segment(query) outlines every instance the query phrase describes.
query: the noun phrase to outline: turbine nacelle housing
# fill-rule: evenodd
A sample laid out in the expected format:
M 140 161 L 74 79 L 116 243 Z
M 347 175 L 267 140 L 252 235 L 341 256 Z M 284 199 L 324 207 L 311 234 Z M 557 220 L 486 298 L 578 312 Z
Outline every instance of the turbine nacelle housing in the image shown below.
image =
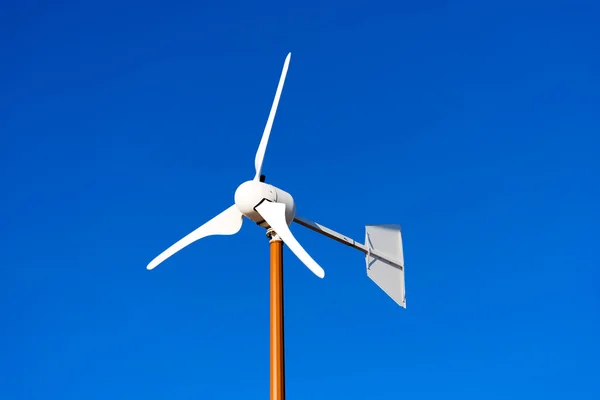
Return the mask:
M 243 182 L 236 190 L 234 196 L 235 205 L 242 214 L 262 227 L 269 228 L 269 225 L 256 209 L 262 202 L 267 201 L 275 203 L 281 203 L 285 205 L 285 217 L 287 225 L 291 225 L 294 220 L 296 209 L 294 199 L 290 194 L 283 190 L 266 183 L 254 180 Z

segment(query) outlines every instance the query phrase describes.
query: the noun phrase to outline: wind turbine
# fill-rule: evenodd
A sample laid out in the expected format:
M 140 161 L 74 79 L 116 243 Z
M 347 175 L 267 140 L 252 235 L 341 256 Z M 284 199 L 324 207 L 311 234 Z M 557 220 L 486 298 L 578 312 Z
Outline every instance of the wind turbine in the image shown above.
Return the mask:
M 324 278 L 324 269 L 303 249 L 288 227 L 294 222 L 305 227 L 365 253 L 367 276 L 371 279 L 400 306 L 406 308 L 404 273 L 404 263 L 401 228 L 396 225 L 367 225 L 364 245 L 352 239 L 314 222 L 296 215 L 296 207 L 293 197 L 283 190 L 265 182 L 265 177 L 262 173 L 262 166 L 267 145 L 291 58 L 290 52 L 286 58 L 269 116 L 255 157 L 255 174 L 253 179 L 242 183 L 234 193 L 234 204 L 168 248 L 149 263 L 146 269 L 151 270 L 181 249 L 202 238 L 213 235 L 234 235 L 241 229 L 244 217 L 267 229 L 267 236 L 270 240 L 270 380 L 271 400 L 285 400 L 283 313 L 283 242 L 318 278 Z

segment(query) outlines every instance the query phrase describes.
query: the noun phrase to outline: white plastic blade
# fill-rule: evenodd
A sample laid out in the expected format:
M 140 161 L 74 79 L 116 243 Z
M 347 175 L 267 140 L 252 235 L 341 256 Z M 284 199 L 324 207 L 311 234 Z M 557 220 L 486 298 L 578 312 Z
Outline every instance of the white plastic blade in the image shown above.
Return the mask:
M 285 60 L 282 72 L 274 99 L 266 125 L 255 157 L 255 164 L 256 174 L 254 180 L 259 181 L 261 173 L 264 156 L 275 116 L 286 76 L 291 56 L 289 52 Z
M 232 235 L 237 233 L 241 228 L 243 221 L 243 214 L 233 205 L 186 236 L 174 244 L 150 262 L 146 268 L 151 270 L 168 258 L 180 250 L 192 243 L 202 238 L 213 235 Z
M 295 238 L 288 227 L 285 216 L 286 205 L 282 203 L 276 203 L 265 201 L 255 208 L 269 225 L 300 260 L 316 275 L 320 278 L 324 277 L 325 273 L 324 271 L 303 248 Z

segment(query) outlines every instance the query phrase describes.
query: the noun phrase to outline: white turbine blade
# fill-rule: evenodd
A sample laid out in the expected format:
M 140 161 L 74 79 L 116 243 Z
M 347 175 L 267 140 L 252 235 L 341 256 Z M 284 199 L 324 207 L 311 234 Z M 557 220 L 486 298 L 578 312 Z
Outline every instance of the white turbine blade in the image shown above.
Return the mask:
M 295 238 L 291 232 L 287 224 L 285 214 L 286 205 L 282 203 L 276 203 L 265 201 L 255 208 L 269 225 L 300 260 L 316 275 L 322 279 L 325 275 L 324 271 L 303 248 Z
M 277 109 L 290 61 L 291 53 L 289 53 L 286 58 L 275 96 L 265 128 L 256 154 L 255 159 L 255 164 L 256 174 L 254 180 L 258 181 L 260 178 L 264 156 Z
M 243 221 L 243 214 L 233 205 L 186 236 L 174 244 L 150 262 L 146 268 L 151 270 L 168 258 L 180 250 L 192 243 L 202 238 L 213 235 L 232 235 L 237 233 L 241 228 Z

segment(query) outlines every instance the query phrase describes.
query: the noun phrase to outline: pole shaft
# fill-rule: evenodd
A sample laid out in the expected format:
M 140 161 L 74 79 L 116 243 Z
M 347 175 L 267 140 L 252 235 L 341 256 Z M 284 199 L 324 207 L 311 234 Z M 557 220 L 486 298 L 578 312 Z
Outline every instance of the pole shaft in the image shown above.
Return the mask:
M 284 353 L 284 332 L 283 309 L 283 242 L 277 237 L 270 240 L 270 400 L 285 400 L 285 376 Z

